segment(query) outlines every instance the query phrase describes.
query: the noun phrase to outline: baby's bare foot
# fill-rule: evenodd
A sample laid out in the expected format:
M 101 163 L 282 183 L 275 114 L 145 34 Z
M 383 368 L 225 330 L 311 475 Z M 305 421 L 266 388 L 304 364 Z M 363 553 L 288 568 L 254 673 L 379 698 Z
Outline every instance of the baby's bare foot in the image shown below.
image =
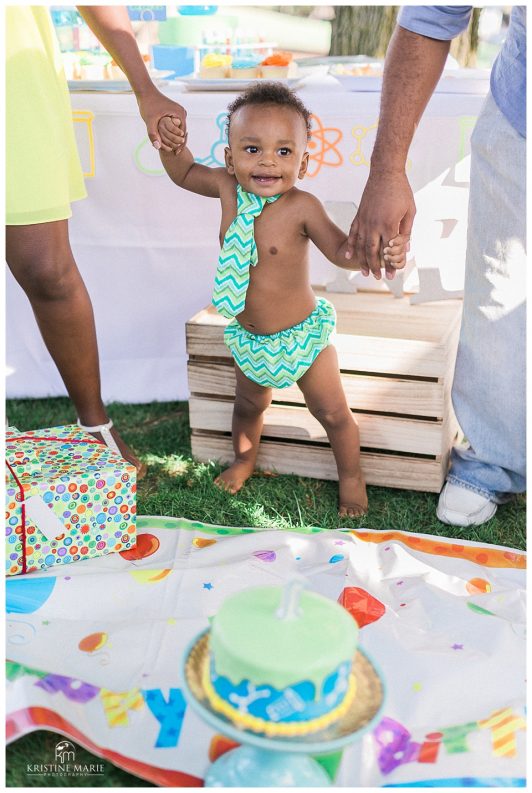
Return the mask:
M 338 515 L 341 517 L 359 517 L 363 515 L 367 512 L 368 504 L 365 481 L 361 473 L 357 476 L 341 477 L 339 480 L 339 508 Z
M 215 485 L 225 490 L 231 494 L 235 494 L 241 489 L 245 482 L 253 474 L 253 466 L 248 462 L 236 460 L 233 464 L 219 475 L 214 481 Z

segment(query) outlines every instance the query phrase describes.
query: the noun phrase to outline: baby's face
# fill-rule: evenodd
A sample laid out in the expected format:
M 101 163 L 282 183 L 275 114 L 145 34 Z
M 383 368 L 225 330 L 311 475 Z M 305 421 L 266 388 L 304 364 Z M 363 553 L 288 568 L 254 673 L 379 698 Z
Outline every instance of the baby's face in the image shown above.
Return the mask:
M 302 179 L 307 169 L 309 154 L 306 150 L 307 142 L 307 130 L 303 118 L 292 108 L 273 105 L 245 105 L 235 112 L 231 120 L 229 140 L 229 146 L 225 149 L 227 169 L 247 192 L 266 197 L 284 193 L 293 187 L 298 178 Z

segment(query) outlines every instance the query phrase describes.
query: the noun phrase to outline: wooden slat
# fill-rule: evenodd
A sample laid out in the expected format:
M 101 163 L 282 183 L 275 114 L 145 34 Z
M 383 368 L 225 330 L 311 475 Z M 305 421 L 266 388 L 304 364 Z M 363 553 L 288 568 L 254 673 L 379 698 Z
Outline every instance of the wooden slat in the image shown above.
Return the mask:
M 338 317 L 339 332 L 348 334 L 422 341 L 428 341 L 438 344 L 444 343 L 449 331 L 460 323 L 462 300 L 435 301 L 425 304 L 411 306 L 408 297 L 396 298 L 389 293 L 373 292 L 359 292 L 354 295 L 342 293 L 329 293 L 321 287 L 313 287 L 316 297 L 322 296 L 329 300 L 335 307 Z M 215 325 L 223 327 L 229 322 L 216 313 L 214 307 L 208 306 L 191 318 L 190 323 L 197 325 Z
M 442 378 L 448 367 L 451 347 L 424 341 L 393 339 L 337 333 L 334 340 L 334 345 L 337 349 L 340 369 L 358 372 L 380 373 L 392 376 L 404 376 L 430 378 Z M 187 351 L 190 356 L 198 357 L 205 356 L 230 359 L 230 353 L 223 340 L 223 329 L 218 325 L 196 325 L 187 323 Z
M 313 287 L 315 294 L 326 298 L 334 305 L 338 316 L 338 328 L 341 333 L 433 342 L 442 345 L 451 327 L 460 323 L 462 300 L 435 301 L 430 303 L 411 306 L 408 297 L 396 298 L 391 293 L 373 292 L 359 292 L 354 295 L 343 293 L 330 293 L 319 287 Z
M 430 492 L 438 492 L 441 488 L 447 468 L 447 459 L 436 461 L 392 455 L 367 453 L 363 452 L 361 456 L 361 464 L 368 484 L 393 488 Z M 337 471 L 331 448 L 307 445 L 269 441 L 261 441 L 257 464 L 258 469 L 323 479 L 337 480 Z M 231 437 L 192 433 L 192 453 L 198 460 L 207 461 L 212 459 L 230 463 L 233 458 Z
M 442 423 L 381 415 L 355 414 L 359 426 L 361 446 L 376 449 L 398 452 L 439 456 L 442 448 Z M 318 443 L 328 442 L 326 434 L 321 425 L 304 406 L 291 406 L 271 405 L 265 413 L 262 436 L 270 438 L 311 441 Z M 233 401 L 192 396 L 189 401 L 190 428 L 207 431 L 230 432 L 233 407 Z
M 340 369 L 359 372 L 381 373 L 393 376 L 411 376 L 429 378 L 441 378 L 448 367 L 449 349 L 431 342 L 380 338 L 352 335 L 343 335 L 339 333 L 335 335 L 334 345 L 338 352 Z M 198 357 L 205 356 L 230 359 L 231 355 L 223 340 L 223 331 L 219 325 L 200 324 L 187 323 L 187 351 L 190 356 Z
M 360 375 L 342 374 L 342 384 L 349 406 L 354 409 L 376 411 L 439 418 L 443 418 L 444 392 L 443 385 L 438 382 Z M 201 358 L 188 361 L 188 379 L 190 392 L 194 395 L 199 394 L 208 394 L 229 397 L 235 397 L 235 376 L 232 362 L 210 361 Z M 303 394 L 295 383 L 291 387 L 273 390 L 273 401 L 304 404 Z

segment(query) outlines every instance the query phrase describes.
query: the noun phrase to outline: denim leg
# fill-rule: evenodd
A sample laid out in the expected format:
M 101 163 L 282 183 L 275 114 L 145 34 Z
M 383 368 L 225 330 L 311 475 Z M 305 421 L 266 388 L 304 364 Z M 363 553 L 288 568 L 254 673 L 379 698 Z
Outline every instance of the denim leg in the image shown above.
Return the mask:
M 453 407 L 470 448 L 453 448 L 448 480 L 486 496 L 496 503 L 503 503 L 511 494 L 524 491 L 526 486 L 525 411 L 525 337 L 526 333 L 525 234 L 525 139 L 515 132 L 489 94 L 471 138 L 471 178 L 463 316 L 452 393 Z

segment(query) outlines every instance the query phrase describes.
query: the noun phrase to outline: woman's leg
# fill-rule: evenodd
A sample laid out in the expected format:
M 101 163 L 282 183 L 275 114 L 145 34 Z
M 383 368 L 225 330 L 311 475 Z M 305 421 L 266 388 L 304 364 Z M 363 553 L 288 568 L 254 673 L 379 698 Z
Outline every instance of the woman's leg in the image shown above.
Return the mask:
M 216 478 L 215 483 L 234 494 L 241 488 L 244 483 L 253 473 L 260 443 L 264 412 L 271 403 L 272 389 L 259 385 L 245 376 L 235 363 L 236 383 L 236 392 L 232 423 L 232 437 L 235 459 L 232 465 Z
M 108 422 L 107 412 L 102 401 L 97 342 L 91 301 L 72 254 L 69 241 L 67 220 L 30 225 L 6 227 L 6 258 L 13 275 L 29 299 L 45 344 L 58 369 L 81 422 L 88 427 Z M 140 470 L 142 464 L 113 427 L 111 431 L 123 456 Z
M 360 466 L 360 444 L 358 427 L 348 406 L 341 382 L 337 356 L 335 348 L 329 344 L 318 356 L 312 365 L 298 381 L 298 385 L 303 393 L 308 409 L 324 428 L 328 436 L 338 469 L 339 485 L 339 516 L 357 517 L 365 513 L 368 505 L 365 482 Z

